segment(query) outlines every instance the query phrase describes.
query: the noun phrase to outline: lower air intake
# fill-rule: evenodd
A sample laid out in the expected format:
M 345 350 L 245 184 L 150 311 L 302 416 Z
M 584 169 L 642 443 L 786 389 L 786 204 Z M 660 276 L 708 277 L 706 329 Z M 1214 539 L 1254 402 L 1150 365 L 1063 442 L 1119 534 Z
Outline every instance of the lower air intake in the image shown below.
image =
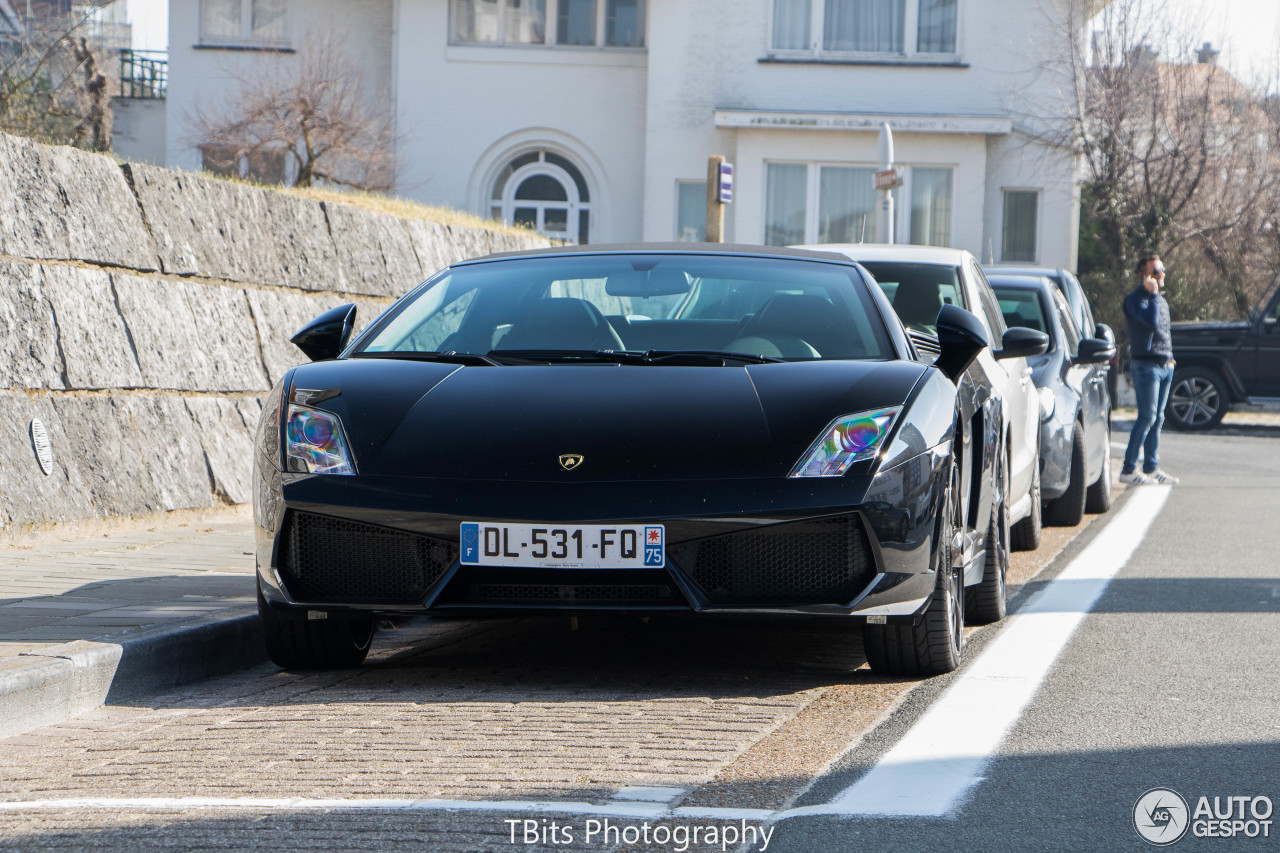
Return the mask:
M 458 557 L 458 546 L 454 543 L 403 531 L 315 514 L 294 512 L 288 517 L 282 541 L 279 569 L 290 593 L 298 602 L 418 605 Z
M 875 565 L 863 525 L 853 514 L 761 528 L 668 546 L 669 555 L 683 573 L 693 581 L 713 604 L 750 606 L 820 604 L 844 605 L 854 600 L 874 577 Z

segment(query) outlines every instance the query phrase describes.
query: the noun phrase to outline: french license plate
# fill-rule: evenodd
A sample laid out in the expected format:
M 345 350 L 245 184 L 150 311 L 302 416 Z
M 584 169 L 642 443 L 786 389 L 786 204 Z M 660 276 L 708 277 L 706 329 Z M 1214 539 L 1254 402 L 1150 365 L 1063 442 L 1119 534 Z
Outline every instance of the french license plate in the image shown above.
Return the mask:
M 665 529 L 663 525 L 539 525 L 479 522 L 462 522 L 461 527 L 461 565 L 474 565 L 537 568 L 631 569 L 636 568 L 662 568 L 665 564 Z

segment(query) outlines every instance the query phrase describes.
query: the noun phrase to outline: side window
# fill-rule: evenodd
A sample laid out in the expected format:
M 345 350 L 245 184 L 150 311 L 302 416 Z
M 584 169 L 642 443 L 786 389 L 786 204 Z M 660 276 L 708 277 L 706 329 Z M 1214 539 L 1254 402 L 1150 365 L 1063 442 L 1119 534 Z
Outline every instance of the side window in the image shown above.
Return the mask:
M 1078 329 L 1069 306 L 1060 294 L 1054 294 L 1055 298 L 1054 303 L 1064 335 L 1064 345 L 1069 355 L 1073 358 L 1078 355 L 1080 341 L 1082 336 Z
M 992 330 L 993 336 L 991 343 L 994 348 L 999 348 L 1000 340 L 1007 328 L 990 284 L 976 263 L 970 259 L 967 263 L 968 274 L 976 288 L 981 309 L 987 320 L 988 327 Z
M 1068 303 L 1082 337 L 1092 336 L 1095 332 L 1095 323 L 1091 310 L 1079 281 L 1071 273 L 1064 271 L 1063 276 L 1067 286 Z

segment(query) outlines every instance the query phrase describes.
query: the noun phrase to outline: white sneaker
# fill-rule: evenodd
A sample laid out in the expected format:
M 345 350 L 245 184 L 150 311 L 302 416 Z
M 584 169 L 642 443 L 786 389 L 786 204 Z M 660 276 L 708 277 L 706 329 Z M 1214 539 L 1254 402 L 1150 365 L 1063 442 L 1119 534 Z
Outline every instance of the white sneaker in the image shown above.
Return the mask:
M 1151 483 L 1163 485 L 1174 485 L 1180 482 L 1179 478 L 1172 476 L 1161 470 L 1145 475 Z
M 1129 473 L 1121 473 L 1119 476 L 1119 482 L 1134 485 L 1149 485 L 1155 482 L 1149 475 L 1136 471 Z

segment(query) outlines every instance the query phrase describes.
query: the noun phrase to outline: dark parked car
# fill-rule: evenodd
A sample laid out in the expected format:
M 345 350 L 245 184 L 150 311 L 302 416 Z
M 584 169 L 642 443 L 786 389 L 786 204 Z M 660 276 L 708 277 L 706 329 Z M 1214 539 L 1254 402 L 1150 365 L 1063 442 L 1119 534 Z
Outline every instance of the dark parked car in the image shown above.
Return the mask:
M 1173 344 L 1176 361 L 1175 374 L 1166 413 L 1167 422 L 1179 429 L 1206 429 L 1217 425 L 1233 404 L 1280 404 L 1280 286 L 1263 298 L 1246 320 L 1223 322 L 1177 322 L 1173 324 Z
M 1007 324 L 1045 331 L 1051 340 L 1047 353 L 1029 358 L 1039 396 L 1041 424 L 1040 463 L 1040 485 L 1044 503 L 1044 521 L 1050 525 L 1078 525 L 1085 512 L 1106 512 L 1111 504 L 1110 425 L 1112 402 L 1107 385 L 1108 363 L 1115 353 L 1113 339 L 1104 323 L 1096 325 L 1097 338 L 1082 337 L 1062 291 L 1047 277 L 994 274 L 988 276 Z
M 973 397 L 958 394 L 955 381 L 988 343 L 977 317 L 949 305 L 936 318 L 941 353 L 935 367 L 921 360 L 885 297 L 860 267 L 840 256 L 787 250 L 685 246 L 584 247 L 500 255 L 453 265 L 403 297 L 348 346 L 354 306 L 328 311 L 294 338 L 316 362 L 293 369 L 272 393 L 259 430 L 254 464 L 259 605 L 269 655 L 286 667 L 342 667 L 363 661 L 378 619 L 421 613 L 616 612 L 827 614 L 863 628 L 867 657 L 878 673 L 931 674 L 955 669 L 962 653 L 966 582 L 982 588 L 1003 607 L 1003 591 L 984 579 L 982 543 L 993 501 L 997 423 L 976 418 Z

